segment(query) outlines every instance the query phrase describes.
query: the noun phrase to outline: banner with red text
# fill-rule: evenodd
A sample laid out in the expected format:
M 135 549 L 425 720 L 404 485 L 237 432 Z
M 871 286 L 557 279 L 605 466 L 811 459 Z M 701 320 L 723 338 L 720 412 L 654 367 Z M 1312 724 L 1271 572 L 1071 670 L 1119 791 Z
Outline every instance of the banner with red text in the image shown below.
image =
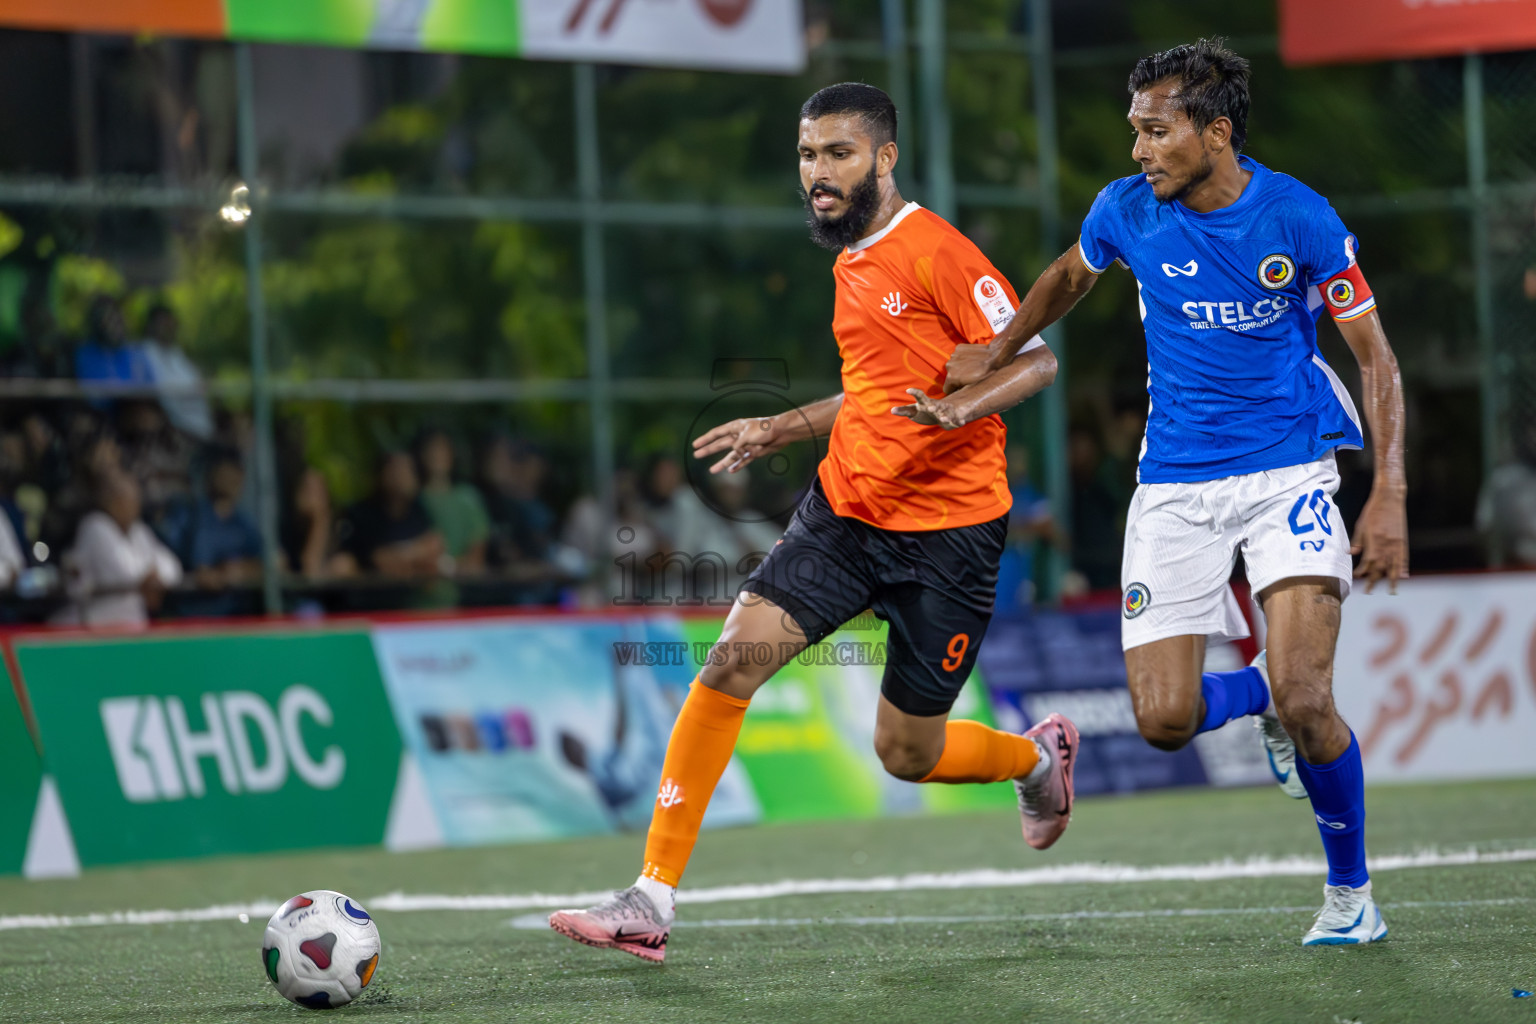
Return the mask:
M 1335 665 L 1335 699 L 1340 711 L 1359 737 L 1368 782 L 1536 775 L 1536 600 L 1536 575 L 1527 573 L 1412 580 L 1401 585 L 1397 596 L 1355 594 L 1344 605 L 1342 630 Z
M 494 54 L 534 58 L 745 71 L 798 72 L 805 64 L 804 23 L 800 0 L 402 0 L 7 0 L 0 4 L 0 24 L 33 29 L 155 34 L 348 47 Z
M 1440 56 L 1454 56 L 1471 52 L 1516 50 L 1536 47 L 1536 0 L 1346 0 L 1279 0 L 1280 53 L 1287 64 L 1312 64 L 1373 61 Z

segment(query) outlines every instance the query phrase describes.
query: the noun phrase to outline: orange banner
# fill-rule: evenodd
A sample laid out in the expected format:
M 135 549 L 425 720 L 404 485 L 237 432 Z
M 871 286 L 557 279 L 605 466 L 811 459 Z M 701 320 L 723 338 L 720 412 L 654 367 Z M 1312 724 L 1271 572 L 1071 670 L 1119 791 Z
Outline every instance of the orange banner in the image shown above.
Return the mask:
M 1279 0 L 1280 55 L 1287 64 L 1317 64 L 1460 55 L 1471 52 L 1516 50 L 1536 47 L 1536 0 L 1311 0 Z
M 21 28 L 119 33 L 149 33 L 180 36 L 221 37 L 226 34 L 226 20 L 223 0 L 6 0 L 0 7 L 0 22 Z

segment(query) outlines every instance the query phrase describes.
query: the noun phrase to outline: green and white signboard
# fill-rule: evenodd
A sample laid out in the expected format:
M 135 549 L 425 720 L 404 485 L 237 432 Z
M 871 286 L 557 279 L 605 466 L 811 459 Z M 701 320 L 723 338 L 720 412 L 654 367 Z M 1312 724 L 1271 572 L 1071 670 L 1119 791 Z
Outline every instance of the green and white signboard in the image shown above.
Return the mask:
M 0 661 L 0 874 L 16 874 L 22 870 L 32 821 L 38 802 L 42 771 L 40 761 L 4 664 Z
M 401 767 L 401 746 L 366 631 L 18 642 L 17 653 L 79 863 L 84 866 L 226 853 L 382 843 Z

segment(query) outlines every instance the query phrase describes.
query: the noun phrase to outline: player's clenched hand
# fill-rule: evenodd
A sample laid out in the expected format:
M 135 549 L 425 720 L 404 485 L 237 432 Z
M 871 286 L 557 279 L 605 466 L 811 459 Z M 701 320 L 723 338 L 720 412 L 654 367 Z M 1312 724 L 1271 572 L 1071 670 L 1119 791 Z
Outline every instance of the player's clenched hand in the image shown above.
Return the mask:
M 739 471 L 751 461 L 772 453 L 785 446 L 789 440 L 780 429 L 776 417 L 739 418 L 714 428 L 692 441 L 695 458 L 704 458 L 722 451 L 728 453 L 710 467 L 710 474 Z
M 1353 575 L 1366 580 L 1366 592 L 1370 593 L 1375 584 L 1383 578 L 1388 580 L 1391 592 L 1395 593 L 1398 580 L 1408 577 L 1408 557 L 1406 515 L 1402 498 L 1373 494 L 1366 503 L 1357 522 L 1351 554 L 1361 554 L 1361 559 Z
M 991 346 L 981 344 L 962 344 L 957 346 L 946 364 L 946 378 L 944 386 L 946 394 L 978 382 L 993 372 Z
M 927 426 L 937 425 L 947 429 L 955 429 L 966 424 L 964 416 L 949 399 L 934 399 L 917 388 L 908 388 L 907 393 L 913 397 L 915 404 L 893 407 L 891 413 L 912 419 L 917 424 Z

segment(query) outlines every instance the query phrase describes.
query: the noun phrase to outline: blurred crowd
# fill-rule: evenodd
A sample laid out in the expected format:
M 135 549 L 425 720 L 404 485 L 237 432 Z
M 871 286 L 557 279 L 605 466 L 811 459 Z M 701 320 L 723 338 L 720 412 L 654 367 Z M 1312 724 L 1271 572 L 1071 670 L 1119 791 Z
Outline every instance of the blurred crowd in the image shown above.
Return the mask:
M 266 545 L 260 527 L 250 414 L 210 400 L 202 373 L 179 344 L 177 315 L 166 305 L 150 308 L 134 332 L 117 300 L 101 295 L 91 304 L 88 332 L 73 341 L 48 331 L 45 343 L 14 345 L 0 360 L 0 376 L 73 380 L 87 386 L 85 397 L 8 400 L 0 415 L 0 611 L 5 620 L 92 626 L 139 626 L 153 617 L 208 617 L 260 614 Z M 497 431 L 470 437 L 437 425 L 418 429 L 410 445 L 380 447 L 363 497 L 339 507 L 326 474 L 306 461 L 302 423 L 283 419 L 276 425 L 277 527 L 272 550 L 287 610 L 333 612 L 499 605 L 599 606 L 615 597 L 696 604 L 723 601 L 778 536 L 783 524 L 750 508 L 747 475 L 689 476 L 679 459 L 659 455 L 617 472 L 614 482 L 615 515 L 610 521 L 595 494 L 579 494 L 563 509 L 549 496 L 550 457 L 538 444 Z
M 85 398 L 8 400 L 0 414 L 0 611 L 6 619 L 92 626 L 142 624 L 151 616 L 204 617 L 259 613 L 266 556 L 253 475 L 253 429 L 248 413 L 210 402 L 201 372 L 178 343 L 178 320 L 169 306 L 153 306 L 133 333 L 117 300 L 103 295 L 91 302 L 88 332 L 73 341 L 48 330 L 6 351 L 0 373 L 9 378 L 72 379 L 88 387 Z M 537 447 L 499 433 L 478 438 L 472 483 L 452 435 L 440 428 L 422 429 L 411 447 L 381 451 L 367 495 L 346 507 L 336 508 L 326 476 L 305 461 L 299 423 L 279 423 L 277 528 L 272 552 L 290 610 L 379 610 L 392 607 L 442 607 L 469 601 L 501 604 L 556 603 L 585 570 L 580 558 L 561 557 L 558 516 L 542 494 L 548 459 Z
M 11 378 L 70 378 L 89 387 L 82 397 L 8 399 L 0 419 L 0 618 L 88 626 L 144 624 L 151 617 L 207 617 L 260 614 L 268 554 L 281 577 L 285 610 L 303 613 L 505 605 L 601 606 L 608 603 L 727 606 L 739 583 L 777 539 L 794 504 L 772 495 L 773 516 L 756 510 L 748 474 L 710 474 L 680 458 L 657 453 L 616 471 L 611 515 L 594 493 L 571 490 L 568 502 L 551 496 L 551 456 L 535 442 L 494 431 L 472 437 L 440 426 L 417 427 L 409 445 L 381 445 L 363 497 L 339 507 L 326 474 L 306 461 L 302 423 L 280 420 L 276 429 L 277 524 L 270 552 L 259 527 L 250 414 L 209 400 L 202 372 L 180 345 L 177 315 L 167 305 L 152 306 L 134 332 L 115 298 L 94 299 L 85 336 L 72 342 L 49 332 L 46 344 L 15 345 L 0 358 L 0 375 Z M 1071 510 L 1061 518 L 1031 476 L 1030 452 L 1016 443 L 1007 454 L 1014 505 L 998 586 L 999 612 L 1027 606 L 1036 599 L 1042 553 L 1053 552 L 1064 572 L 1062 596 L 1117 592 L 1123 531 L 1147 417 L 1144 395 L 1086 404 L 1074 415 L 1066 438 Z M 1516 459 L 1486 482 L 1478 520 L 1486 536 L 1513 565 L 1536 565 L 1536 433 L 1528 431 Z M 1340 509 L 1351 523 L 1369 491 L 1369 454 L 1341 457 Z

